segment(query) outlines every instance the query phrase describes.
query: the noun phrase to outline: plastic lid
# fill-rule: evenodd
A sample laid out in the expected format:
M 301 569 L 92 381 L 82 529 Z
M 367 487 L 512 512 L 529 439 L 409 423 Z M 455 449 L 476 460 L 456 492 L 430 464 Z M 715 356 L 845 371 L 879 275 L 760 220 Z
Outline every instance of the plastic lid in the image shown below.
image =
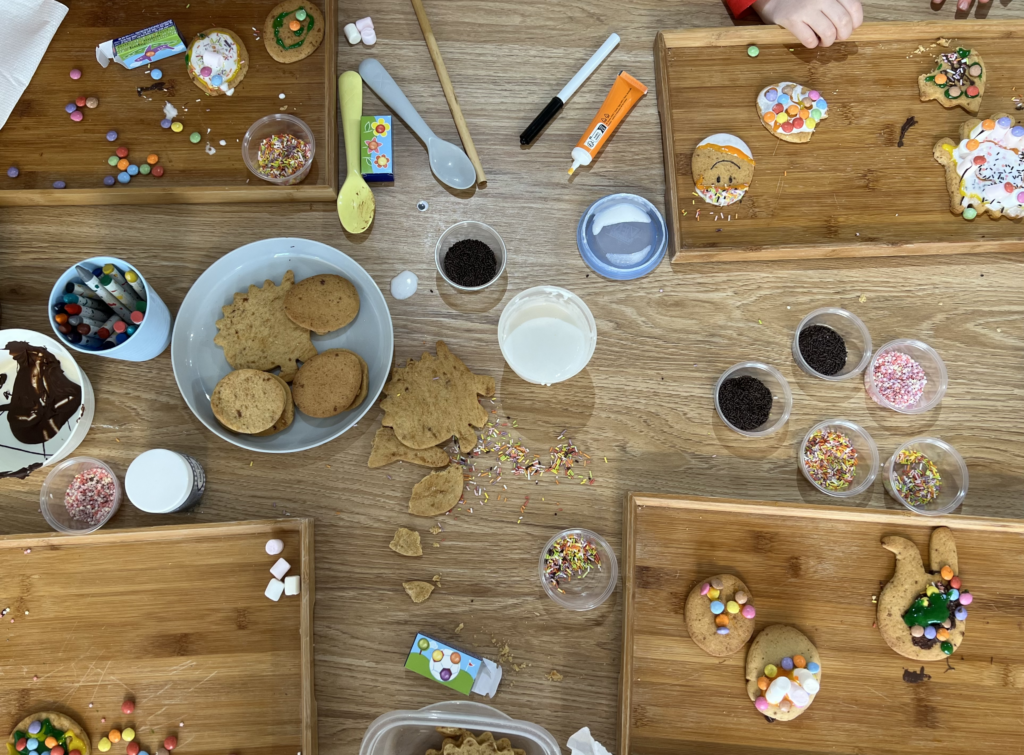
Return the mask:
M 140 510 L 150 513 L 168 513 L 176 511 L 187 499 L 193 488 L 193 473 L 188 463 L 180 454 L 166 449 L 154 449 L 143 453 L 130 464 L 125 477 L 125 490 L 131 502 Z
M 590 206 L 580 219 L 577 231 L 577 244 L 582 258 L 589 267 L 601 276 L 614 280 L 632 280 L 648 274 L 659 265 L 667 250 L 668 240 L 667 226 L 661 212 L 649 200 L 637 195 L 623 193 L 605 196 Z M 634 252 L 623 248 L 622 253 L 594 248 L 598 238 L 593 233 L 594 218 L 618 206 L 634 212 L 639 209 L 650 218 L 649 243 L 646 248 Z M 614 226 L 620 222 L 608 222 L 599 229 L 599 235 L 610 234 L 609 238 L 615 239 Z M 632 221 L 626 216 L 624 222 Z

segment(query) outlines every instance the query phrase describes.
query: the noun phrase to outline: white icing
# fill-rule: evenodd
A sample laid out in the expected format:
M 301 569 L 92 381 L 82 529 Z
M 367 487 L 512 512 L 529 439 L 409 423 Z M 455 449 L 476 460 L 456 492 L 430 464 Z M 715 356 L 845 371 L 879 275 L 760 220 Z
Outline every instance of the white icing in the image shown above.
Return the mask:
M 801 102 L 805 97 L 809 98 L 809 93 L 813 90 L 792 82 L 780 82 L 780 83 L 766 87 L 760 92 L 757 98 L 757 103 L 759 114 L 763 120 L 765 113 L 770 112 L 779 100 L 771 101 L 765 96 L 769 90 L 775 90 L 781 96 L 789 99 L 783 102 L 784 109 L 791 104 L 795 104 L 807 110 L 819 109 L 823 116 L 814 124 L 828 117 L 828 107 L 827 102 L 822 96 L 809 107 Z M 790 133 L 812 133 L 816 129 L 808 127 L 806 122 L 799 128 L 794 128 Z M 783 95 L 782 88 L 792 86 L 793 96 Z M 773 134 L 781 131 L 777 124 L 772 126 Z
M 703 188 L 699 186 L 695 188 L 696 193 L 708 203 L 717 206 L 728 206 L 742 199 L 750 185 L 744 185 L 740 187 L 731 187 L 723 189 L 714 187 Z M 753 162 L 753 155 L 749 147 L 744 141 L 733 135 L 725 133 L 718 133 L 710 136 L 699 142 L 696 149 L 707 146 L 729 147 L 740 151 L 744 154 Z
M 980 213 L 992 208 L 1012 218 L 1024 217 L 1024 204 L 1018 196 L 1024 191 L 1024 157 L 1020 154 L 1024 144 L 1024 133 L 1016 137 L 1012 132 L 1014 126 L 1013 119 L 1006 117 L 996 120 L 994 129 L 986 130 L 980 122 L 952 152 L 960 182 L 961 207 L 974 206 Z M 970 150 L 967 145 L 970 140 L 978 141 L 978 149 Z M 979 166 L 974 161 L 977 156 L 985 157 L 985 162 Z M 1007 184 L 1011 185 L 1011 190 L 1007 192 Z
M 697 148 L 710 144 L 713 145 L 732 147 L 741 151 L 753 161 L 753 156 L 749 147 L 744 141 L 733 135 L 725 133 L 719 133 L 709 136 L 698 143 Z
M 208 85 L 213 87 L 211 81 L 213 77 L 219 75 L 224 79 L 219 88 L 230 96 L 234 90 L 227 84 L 237 73 L 241 65 L 238 46 L 230 36 L 221 32 L 212 32 L 205 37 L 197 41 L 193 47 L 190 60 L 190 69 L 194 74 Z M 208 67 L 212 70 L 209 76 L 203 76 L 199 73 L 204 67 Z
M 637 265 L 645 259 L 652 249 L 652 245 L 647 245 L 644 249 L 633 253 L 609 253 L 605 255 L 608 262 L 616 266 L 625 268 Z
M 641 208 L 629 202 L 622 202 L 606 208 L 594 216 L 592 228 L 592 233 L 596 236 L 607 226 L 630 222 L 641 223 L 652 223 L 651 219 L 648 213 Z
M 390 283 L 390 288 L 392 296 L 398 300 L 403 300 L 408 298 L 415 294 L 418 286 L 418 278 L 413 272 L 406 270 L 394 277 Z
M 173 120 L 178 114 L 178 109 L 169 102 L 165 101 L 165 105 L 163 111 L 166 119 Z

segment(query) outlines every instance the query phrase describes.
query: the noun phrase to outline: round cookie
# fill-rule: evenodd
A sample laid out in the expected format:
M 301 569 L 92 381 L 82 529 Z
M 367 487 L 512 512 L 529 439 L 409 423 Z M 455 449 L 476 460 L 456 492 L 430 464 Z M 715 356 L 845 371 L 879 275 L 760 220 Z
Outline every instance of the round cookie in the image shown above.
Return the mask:
M 801 143 L 809 141 L 819 123 L 828 116 L 828 105 L 819 92 L 792 82 L 781 82 L 764 88 L 757 97 L 756 106 L 761 124 L 772 134 L 782 140 L 797 143 Z
M 685 603 L 684 616 L 690 637 L 703 650 L 711 656 L 720 657 L 731 655 L 741 649 L 752 636 L 755 624 L 754 617 L 756 613 L 749 588 L 739 578 L 729 574 L 721 574 L 698 582 L 691 591 Z M 742 603 L 736 600 L 737 593 L 741 593 Z M 736 608 L 733 613 L 728 608 Z M 716 614 L 718 608 L 722 609 Z
M 691 169 L 696 191 L 705 201 L 716 206 L 726 206 L 741 201 L 751 183 L 755 164 L 751 151 L 747 144 L 732 134 L 719 133 L 706 138 L 697 145 L 691 158 Z
M 83 755 L 91 755 L 91 742 L 83 727 L 69 717 L 59 713 L 50 711 L 43 711 L 26 717 L 16 725 L 7 741 L 10 748 L 14 748 L 17 743 L 16 734 L 28 735 L 29 728 L 32 723 L 38 721 L 42 723 L 48 719 L 53 728 L 65 734 L 66 738 L 62 745 L 67 753 L 77 749 Z M 38 752 L 50 749 L 44 747 L 44 740 L 39 740 Z M 59 734 L 52 734 L 56 739 Z M 25 751 L 29 751 L 26 746 Z
M 770 625 L 761 631 L 751 644 L 747 652 L 746 665 L 747 692 L 756 709 L 768 718 L 780 721 L 793 720 L 804 712 L 813 701 L 820 687 L 821 671 L 821 661 L 816 647 L 806 636 L 794 627 L 783 625 Z M 780 696 L 781 687 L 772 688 L 772 684 L 784 685 L 790 689 L 787 694 Z M 786 661 L 792 664 L 790 669 L 786 669 Z M 767 702 L 778 697 L 780 702 Z M 764 690 L 759 683 L 769 688 Z
M 359 360 L 361 364 L 362 376 L 360 389 L 356 397 L 346 410 L 351 410 L 356 408 L 364 402 L 368 394 L 368 366 L 364 359 L 353 351 L 343 350 L 355 355 Z
M 248 69 L 248 53 L 242 40 L 233 32 L 224 28 L 212 28 L 198 34 L 191 42 L 186 52 L 186 65 L 190 78 L 203 91 L 212 96 L 224 94 L 230 96 L 241 82 Z
M 359 311 L 360 303 L 358 292 L 353 284 L 341 276 L 330 274 L 320 274 L 305 279 L 294 285 L 289 291 L 285 299 L 285 312 L 289 320 L 320 335 L 324 335 L 347 325 L 355 319 Z
M 290 0 L 279 4 L 273 8 L 266 18 L 263 29 L 263 40 L 270 56 L 278 62 L 285 64 L 297 62 L 307 57 L 317 50 L 323 40 L 326 26 L 322 12 L 314 3 L 307 0 Z M 293 22 L 298 24 L 298 29 L 291 29 Z
M 285 406 L 283 412 L 274 425 L 267 429 L 253 434 L 260 437 L 273 435 L 286 429 L 291 425 L 294 420 L 294 403 L 292 398 L 291 389 L 287 382 L 276 375 L 270 374 L 280 383 L 285 393 Z
M 341 349 L 332 349 L 319 354 L 303 364 L 292 383 L 293 399 L 299 410 L 311 417 L 324 418 L 335 416 L 347 410 L 360 393 L 363 377 L 361 359 L 352 352 Z
M 211 407 L 216 418 L 225 427 L 239 433 L 252 434 L 271 428 L 281 416 L 286 407 L 286 392 L 279 383 L 280 379 L 270 373 L 243 368 L 228 374 L 216 386 L 211 397 Z

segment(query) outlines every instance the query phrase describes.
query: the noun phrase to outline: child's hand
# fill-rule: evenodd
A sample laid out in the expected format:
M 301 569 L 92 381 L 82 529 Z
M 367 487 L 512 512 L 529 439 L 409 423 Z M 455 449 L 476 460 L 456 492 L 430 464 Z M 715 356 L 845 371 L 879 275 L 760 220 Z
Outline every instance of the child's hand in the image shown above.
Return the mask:
M 863 21 L 863 11 L 860 0 L 756 0 L 752 6 L 765 22 L 778 24 L 790 30 L 805 47 L 813 48 L 819 45 L 827 47 L 838 41 L 846 40 Z M 958 2 L 968 2 L 972 0 L 958 0 Z
M 969 11 L 971 6 L 972 0 L 958 0 L 957 7 L 958 11 Z M 987 6 L 992 0 L 978 0 L 979 5 L 979 9 L 983 6 Z

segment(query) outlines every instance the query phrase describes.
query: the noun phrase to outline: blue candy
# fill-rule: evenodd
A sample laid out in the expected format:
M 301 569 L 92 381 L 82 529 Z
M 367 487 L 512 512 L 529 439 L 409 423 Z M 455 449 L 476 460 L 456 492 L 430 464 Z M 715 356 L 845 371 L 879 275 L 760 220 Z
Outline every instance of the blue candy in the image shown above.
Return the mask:
M 151 77 L 155 80 L 160 80 L 163 75 L 161 69 L 153 69 L 150 73 Z
M 954 614 L 956 619 L 959 621 L 963 621 L 967 618 L 968 614 L 967 609 L 961 606 L 956 609 Z
M 27 746 L 28 750 L 33 751 L 37 750 L 39 746 L 39 741 L 35 739 L 29 738 L 27 742 Z
M 779 93 L 777 100 L 777 104 L 780 104 L 786 107 L 791 101 L 789 96 L 783 93 Z
M 111 187 L 115 185 L 116 181 L 115 176 L 106 176 L 103 180 L 105 186 Z
M 117 131 L 112 130 L 107 133 L 106 138 L 109 142 L 115 142 L 118 137 Z
M 53 188 L 56 189 L 62 189 L 66 188 L 66 184 L 64 181 L 58 180 L 53 183 Z
M 131 180 L 131 176 L 126 172 L 122 172 L 118 175 L 117 179 L 120 183 L 124 184 L 128 184 Z
M 716 600 L 711 602 L 710 609 L 713 614 L 717 615 L 722 614 L 725 609 L 724 604 L 720 601 Z
M 1024 126 L 1018 126 L 1014 126 L 1011 130 L 1011 135 L 1018 138 L 1024 135 Z
M 171 127 L 172 123 L 173 122 L 169 119 L 164 119 L 160 121 L 160 126 L 165 129 L 169 129 Z
M 807 665 L 807 669 L 812 673 L 819 673 L 821 668 L 819 664 L 814 662 L 809 662 Z
M 131 176 L 136 176 L 139 172 L 139 167 L 133 164 L 129 164 L 127 168 L 127 173 Z
M 823 111 L 827 109 L 827 104 L 823 98 L 819 98 L 814 104 L 814 108 L 815 107 Z
M 924 628 L 924 637 L 927 639 L 935 639 L 937 632 L 936 628 L 931 625 Z
M 211 84 L 216 87 L 220 87 L 223 82 L 223 77 L 218 74 L 211 77 Z
M 65 111 L 69 114 L 74 112 L 77 108 L 76 104 L 74 103 L 70 103 L 65 106 Z
M 716 630 L 717 634 L 722 635 L 727 635 L 731 632 L 730 631 L 728 627 L 718 627 Z
M 948 596 L 950 600 L 956 600 L 960 597 L 960 592 L 957 588 L 952 588 L 949 592 Z
M 1003 116 L 997 120 L 997 124 L 1002 128 L 1009 128 L 1012 123 L 1012 119 L 1007 116 Z
M 794 663 L 791 657 L 786 657 L 781 660 L 781 665 L 784 670 L 789 671 L 794 668 Z

